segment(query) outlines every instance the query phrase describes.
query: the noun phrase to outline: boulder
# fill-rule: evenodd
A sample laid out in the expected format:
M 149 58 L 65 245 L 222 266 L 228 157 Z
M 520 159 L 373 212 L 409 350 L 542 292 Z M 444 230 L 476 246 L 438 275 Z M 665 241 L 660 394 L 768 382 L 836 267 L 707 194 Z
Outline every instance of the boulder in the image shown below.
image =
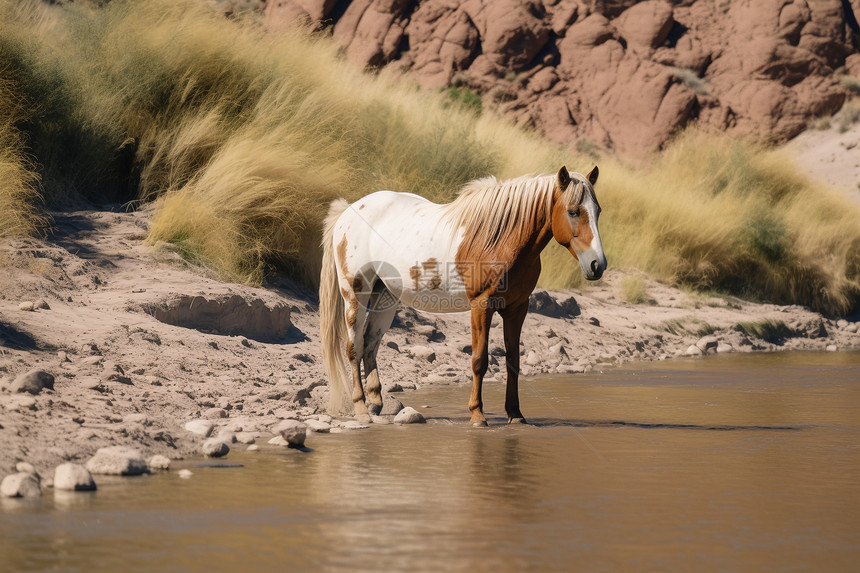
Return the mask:
M 279 434 L 291 447 L 300 447 L 304 446 L 307 432 L 307 425 L 303 422 L 289 419 L 282 421 L 273 427 L 271 431 L 276 434 Z
M 98 489 L 90 471 L 82 465 L 73 463 L 62 463 L 55 469 L 54 476 L 53 487 L 58 490 L 79 491 L 92 491 Z
M 413 358 L 417 360 L 431 362 L 436 361 L 436 355 L 434 350 L 428 346 L 418 345 L 414 345 L 406 348 L 406 352 Z
M 35 395 L 40 393 L 43 388 L 54 389 L 54 376 L 51 374 L 42 370 L 34 369 L 15 378 L 10 388 L 11 392 L 22 393 L 26 392 Z
M 689 356 L 700 356 L 704 354 L 701 348 L 696 345 L 690 345 L 683 354 Z
M 208 409 L 203 413 L 203 417 L 210 420 L 217 419 L 222 419 L 227 417 L 226 411 L 222 408 L 213 407 Z
M 217 438 L 208 438 L 203 444 L 201 448 L 201 453 L 207 457 L 222 457 L 228 454 L 230 450 L 229 446 L 223 441 Z
M 163 470 L 168 470 L 170 466 L 170 459 L 165 456 L 161 455 L 153 455 L 148 461 L 148 466 L 152 471 L 152 469 Z
M 804 129 L 810 117 L 832 113 L 844 103 L 847 91 L 839 85 L 840 68 L 857 77 L 860 65 L 855 46 L 857 35 L 845 26 L 850 20 L 843 4 L 859 9 L 858 1 L 826 0 L 739 0 L 735 2 L 704 2 L 657 0 L 571 0 L 542 2 L 537 0 L 356 0 L 338 5 L 334 0 L 278 0 L 265 3 L 265 20 L 271 28 L 306 19 L 331 25 L 333 38 L 344 46 L 348 58 L 362 66 L 386 66 L 406 71 L 420 86 L 436 89 L 454 85 L 476 91 L 485 106 L 493 107 L 516 123 L 531 126 L 560 144 L 610 150 L 625 155 L 642 155 L 662 148 L 676 131 L 694 120 L 706 128 L 782 141 Z
M 393 422 L 396 424 L 404 424 L 425 423 L 426 421 L 423 415 L 413 408 L 411 407 L 405 407 L 395 416 Z
M 326 433 L 330 431 L 331 425 L 328 423 L 324 422 L 314 419 L 308 419 L 304 422 L 310 431 L 318 433 Z
M 101 475 L 124 475 L 129 476 L 149 473 L 149 467 L 138 450 L 127 446 L 113 446 L 98 449 L 96 455 L 86 462 L 86 467 L 92 474 Z
M 383 395 L 383 406 L 380 415 L 394 415 L 401 411 L 404 407 L 401 401 L 394 397 L 387 394 Z
M 708 335 L 701 338 L 696 342 L 696 346 L 701 350 L 704 355 L 710 352 L 716 352 L 719 342 L 716 336 Z
M 212 432 L 214 428 L 214 424 L 208 420 L 198 419 L 187 422 L 184 426 L 185 429 L 190 432 L 207 438 Z
M 36 475 L 28 472 L 18 472 L 18 473 L 7 475 L 0 483 L 0 497 L 18 497 L 25 498 L 40 497 L 42 493 L 40 481 Z
M 632 6 L 621 14 L 615 23 L 621 35 L 627 42 L 629 48 L 641 51 L 646 57 L 665 41 L 674 23 L 672 6 L 669 2 L 662 0 L 647 0 Z

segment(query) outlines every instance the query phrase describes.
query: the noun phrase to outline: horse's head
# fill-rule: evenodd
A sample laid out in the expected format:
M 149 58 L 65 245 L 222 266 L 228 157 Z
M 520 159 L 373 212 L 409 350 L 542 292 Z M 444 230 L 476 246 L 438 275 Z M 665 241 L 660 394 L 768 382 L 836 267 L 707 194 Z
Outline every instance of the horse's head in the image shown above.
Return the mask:
M 557 242 L 568 249 L 579 262 L 584 277 L 589 280 L 597 280 L 602 276 L 607 264 L 598 230 L 598 218 L 601 210 L 596 198 L 593 187 L 597 180 L 599 172 L 596 166 L 586 176 L 576 173 L 571 177 L 564 165 L 558 172 L 556 189 L 554 193 L 552 209 L 552 233 Z

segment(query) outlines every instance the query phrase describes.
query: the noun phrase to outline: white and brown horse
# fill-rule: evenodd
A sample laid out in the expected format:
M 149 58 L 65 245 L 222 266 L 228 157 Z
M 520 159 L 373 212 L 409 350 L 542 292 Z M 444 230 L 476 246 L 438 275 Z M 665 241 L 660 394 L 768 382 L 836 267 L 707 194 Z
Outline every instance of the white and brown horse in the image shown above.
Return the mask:
M 597 166 L 586 176 L 561 168 L 557 175 L 519 178 L 502 182 L 490 177 L 467 184 L 453 203 L 438 205 L 414 194 L 378 191 L 350 205 L 341 199 L 332 203 L 325 223 L 320 293 L 322 349 L 330 381 L 331 411 L 343 414 L 352 410 L 357 418 L 366 420 L 383 406 L 376 359 L 381 338 L 390 326 L 400 302 L 428 312 L 471 311 L 473 388 L 469 402 L 472 425 L 486 425 L 481 394 L 483 378 L 488 368 L 488 337 L 492 316 L 497 311 L 503 319 L 507 380 L 505 408 L 510 422 L 523 422 L 518 396 L 519 348 L 521 328 L 541 269 L 540 254 L 552 237 L 571 252 L 589 281 L 600 278 L 607 265 L 597 227 L 600 210 L 593 188 L 598 176 Z

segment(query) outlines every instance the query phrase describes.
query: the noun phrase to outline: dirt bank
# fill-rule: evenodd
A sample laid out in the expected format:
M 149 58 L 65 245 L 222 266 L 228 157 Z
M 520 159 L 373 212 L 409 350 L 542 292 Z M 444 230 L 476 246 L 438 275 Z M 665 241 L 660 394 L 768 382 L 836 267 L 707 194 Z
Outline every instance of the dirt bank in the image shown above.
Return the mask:
M 85 211 L 54 214 L 55 230 L 46 240 L 6 239 L 0 245 L 0 407 L 0 476 L 13 472 L 16 462 L 27 461 L 46 476 L 62 461 L 86 461 L 100 446 L 133 444 L 147 456 L 160 453 L 173 458 L 199 453 L 204 437 L 185 429 L 186 422 L 207 417 L 219 432 L 222 428 L 240 436 L 244 442 L 269 440 L 272 427 L 285 418 L 324 418 L 327 392 L 320 354 L 317 310 L 313 293 L 287 282 L 264 289 L 220 282 L 178 256 L 168 245 L 144 245 L 150 212 Z M 622 270 L 610 269 L 605 279 L 578 292 L 538 294 L 525 324 L 522 349 L 524 374 L 572 373 L 633 360 L 658 360 L 688 353 L 767 351 L 783 349 L 843 350 L 860 348 L 855 324 L 830 320 L 802 308 L 747 303 L 733 298 L 701 296 L 647 281 L 644 304 L 631 304 L 621 300 Z M 461 402 L 465 413 L 468 398 L 470 335 L 467 315 L 429 315 L 402 309 L 380 352 L 382 385 L 404 404 L 410 405 L 409 389 L 426 385 L 452 385 L 451 400 Z M 35 395 L 10 391 L 16 377 L 37 368 L 54 375 L 54 386 Z M 490 382 L 505 378 L 500 328 L 492 332 Z M 488 412 L 501 412 L 503 404 L 487 404 Z M 748 322 L 746 332 L 737 325 Z

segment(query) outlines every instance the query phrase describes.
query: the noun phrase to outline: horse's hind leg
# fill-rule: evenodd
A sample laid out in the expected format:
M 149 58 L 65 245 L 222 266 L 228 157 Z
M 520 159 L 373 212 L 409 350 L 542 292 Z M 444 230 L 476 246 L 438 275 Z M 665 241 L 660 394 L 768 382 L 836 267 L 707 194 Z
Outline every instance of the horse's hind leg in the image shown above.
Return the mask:
M 341 281 L 341 292 L 345 301 L 345 318 L 347 325 L 347 338 L 346 351 L 352 372 L 353 384 L 353 399 L 355 417 L 361 421 L 369 421 L 369 415 L 365 400 L 365 394 L 362 385 L 360 366 L 364 351 L 364 337 L 366 318 L 366 308 L 368 300 L 367 294 L 361 292 L 358 284 L 354 281 L 345 280 Z
M 383 407 L 377 364 L 377 355 L 379 346 L 384 335 L 390 327 L 394 316 L 399 305 L 399 301 L 384 285 L 381 280 L 377 280 L 371 293 L 370 304 L 365 330 L 363 359 L 365 378 L 366 401 L 370 414 L 377 415 Z

